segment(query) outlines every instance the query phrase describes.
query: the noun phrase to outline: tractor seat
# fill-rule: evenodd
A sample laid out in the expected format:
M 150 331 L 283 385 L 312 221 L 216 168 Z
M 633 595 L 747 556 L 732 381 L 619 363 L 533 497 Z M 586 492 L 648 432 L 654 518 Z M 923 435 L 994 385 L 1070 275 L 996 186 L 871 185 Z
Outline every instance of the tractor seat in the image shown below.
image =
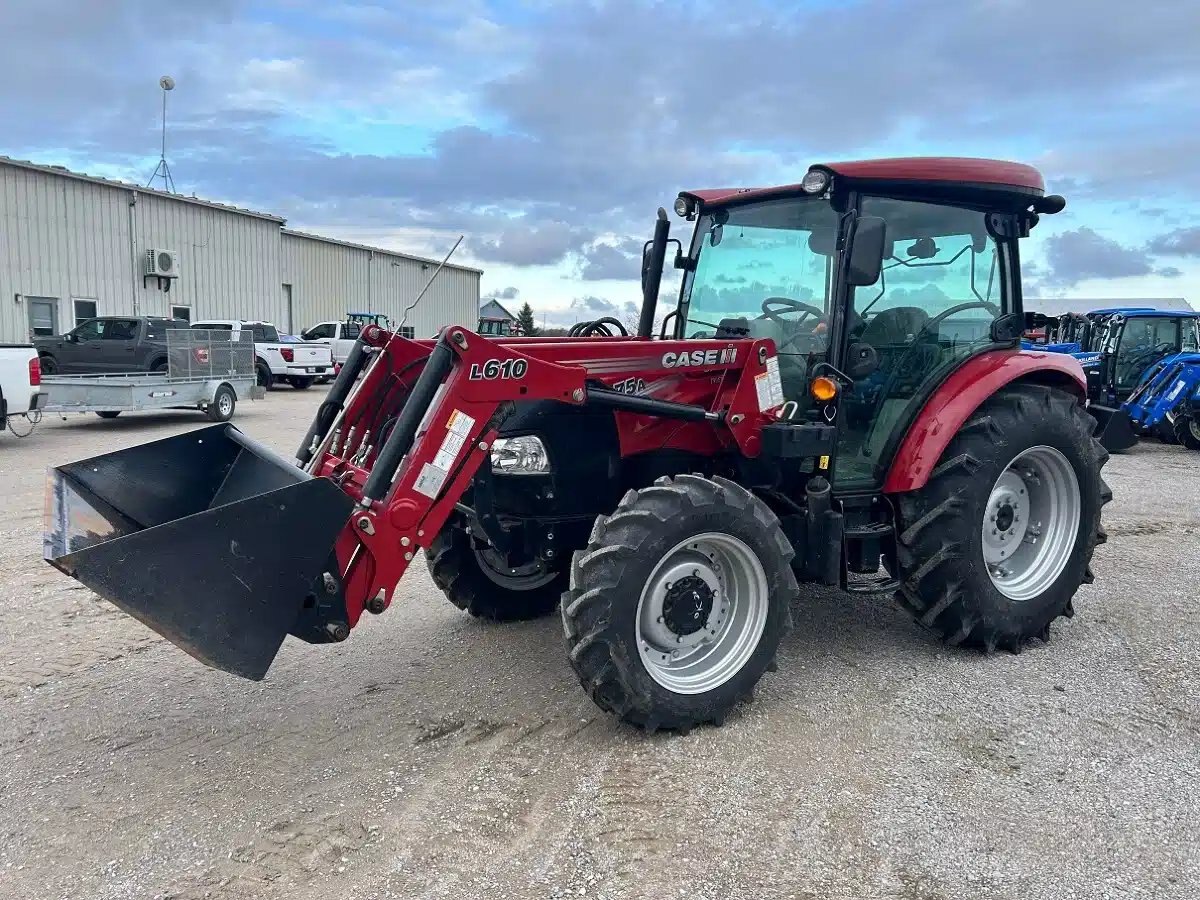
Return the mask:
M 918 307 L 898 307 L 882 311 L 867 322 L 860 340 L 877 349 L 898 349 L 906 347 L 913 343 L 930 318 L 924 310 Z

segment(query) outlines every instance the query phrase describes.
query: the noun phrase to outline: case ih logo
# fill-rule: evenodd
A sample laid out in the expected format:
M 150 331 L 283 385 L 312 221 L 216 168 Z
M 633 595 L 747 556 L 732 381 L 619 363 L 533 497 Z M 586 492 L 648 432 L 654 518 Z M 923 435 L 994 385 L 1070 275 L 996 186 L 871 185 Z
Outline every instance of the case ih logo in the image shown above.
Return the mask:
M 722 350 L 699 350 L 679 352 L 666 352 L 662 358 L 662 365 L 666 368 L 695 367 L 732 363 L 736 361 L 737 348 L 726 348 Z

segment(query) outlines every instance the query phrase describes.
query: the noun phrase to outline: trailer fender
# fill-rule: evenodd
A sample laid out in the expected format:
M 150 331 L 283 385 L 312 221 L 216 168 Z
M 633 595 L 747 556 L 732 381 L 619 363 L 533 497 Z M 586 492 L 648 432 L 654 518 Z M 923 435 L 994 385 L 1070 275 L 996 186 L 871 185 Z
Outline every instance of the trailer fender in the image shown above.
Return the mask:
M 950 441 L 973 413 L 1002 387 L 1018 381 L 1029 381 L 1062 387 L 1086 398 L 1086 377 L 1080 363 L 1069 355 L 1040 352 L 997 350 L 983 353 L 969 359 L 939 385 L 910 426 L 898 449 L 883 485 L 883 493 L 900 493 L 924 487 Z

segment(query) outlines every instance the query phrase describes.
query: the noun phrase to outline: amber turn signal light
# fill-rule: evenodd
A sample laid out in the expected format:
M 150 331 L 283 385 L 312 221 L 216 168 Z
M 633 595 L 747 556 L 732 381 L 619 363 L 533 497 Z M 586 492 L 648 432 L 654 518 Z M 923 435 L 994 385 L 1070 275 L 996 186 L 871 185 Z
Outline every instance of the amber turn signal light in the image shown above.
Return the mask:
M 838 391 L 838 385 L 832 378 L 821 376 L 814 379 L 811 385 L 810 390 L 811 394 L 817 401 L 824 402 L 832 401 L 837 395 Z

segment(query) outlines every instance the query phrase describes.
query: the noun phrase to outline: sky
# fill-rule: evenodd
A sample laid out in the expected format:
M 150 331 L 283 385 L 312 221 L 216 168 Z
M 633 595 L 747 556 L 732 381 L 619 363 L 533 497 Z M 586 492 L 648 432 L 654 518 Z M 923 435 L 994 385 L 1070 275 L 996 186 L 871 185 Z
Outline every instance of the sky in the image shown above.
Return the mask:
M 694 0 L 687 2 L 524 0 L 5 0 L 1 5 L 0 154 L 145 184 L 159 156 L 160 74 L 172 74 L 178 87 L 169 95 L 167 154 L 179 191 L 284 215 L 293 227 L 439 258 L 465 233 L 456 261 L 485 269 L 482 292 L 514 307 L 529 301 L 539 321 L 557 325 L 608 314 L 630 317 L 639 300 L 638 256 L 660 207 L 684 189 L 793 183 L 813 162 L 900 155 L 964 155 L 1016 159 L 1041 167 L 1051 191 L 1067 196 L 1068 210 L 1043 222 L 1023 247 L 1029 297 L 1200 298 L 1200 3 L 1184 0 L 1135 5 L 1113 0 Z

